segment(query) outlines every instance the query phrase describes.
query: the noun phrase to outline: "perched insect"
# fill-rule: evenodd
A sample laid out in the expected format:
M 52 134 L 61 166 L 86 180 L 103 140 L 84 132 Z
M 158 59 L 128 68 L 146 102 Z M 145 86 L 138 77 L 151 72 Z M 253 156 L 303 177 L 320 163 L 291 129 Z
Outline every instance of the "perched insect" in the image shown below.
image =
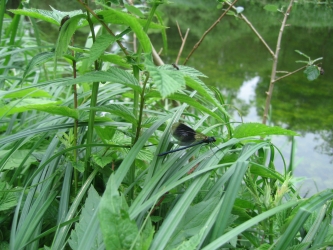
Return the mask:
M 174 123 L 172 126 L 172 135 L 179 141 L 179 145 L 186 145 L 186 146 L 176 149 L 158 154 L 158 156 L 162 156 L 175 152 L 182 150 L 201 144 L 207 144 L 215 142 L 217 140 L 213 137 L 209 137 L 201 133 L 197 132 L 191 128 L 184 124 L 180 123 Z
M 172 66 L 177 70 L 179 70 L 179 67 L 174 63 L 172 63 Z
M 69 20 L 71 18 L 69 17 L 71 16 L 67 15 L 63 17 L 60 24 L 59 31 L 60 31 L 65 22 Z

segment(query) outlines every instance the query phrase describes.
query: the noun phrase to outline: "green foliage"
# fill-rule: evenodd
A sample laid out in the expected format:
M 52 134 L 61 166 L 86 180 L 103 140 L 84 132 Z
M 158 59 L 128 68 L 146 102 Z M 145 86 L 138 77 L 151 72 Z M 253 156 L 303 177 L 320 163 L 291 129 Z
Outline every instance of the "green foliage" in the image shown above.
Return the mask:
M 280 127 L 273 127 L 258 123 L 245 123 L 247 124 L 242 124 L 236 127 L 234 131 L 234 137 L 237 138 L 243 138 L 253 136 L 260 136 L 279 135 L 291 136 L 295 136 L 299 135 L 296 132 L 289 130 L 284 129 Z
M 17 249 L 60 249 L 64 248 L 81 249 L 211 249 L 224 248 L 263 249 L 276 246 L 280 249 L 291 247 L 308 247 L 310 242 L 323 247 L 332 239 L 330 230 L 332 190 L 324 191 L 306 200 L 300 199 L 292 184 L 293 178 L 286 173 L 281 174 L 275 170 L 274 160 L 277 149 L 268 141 L 254 140 L 253 136 L 285 135 L 294 137 L 295 132 L 281 128 L 249 123 L 234 127 L 226 107 L 231 106 L 218 88 L 208 88 L 203 80 L 206 76 L 194 68 L 179 65 L 179 70 L 169 65 L 157 66 L 153 63 L 151 42 L 147 34 L 148 28 L 155 29 L 166 35 L 160 13 L 155 12 L 161 1 L 153 1 L 148 14 L 129 4 L 125 9 L 102 6 L 103 10 L 93 10 L 83 5 L 90 14 L 81 11 L 63 12 L 57 10 L 19 9 L 11 11 L 16 15 L 24 15 L 61 26 L 57 40 L 53 45 L 42 46 L 22 32 L 25 19 L 6 20 L 18 26 L 17 33 L 10 34 L 17 47 L 7 47 L 3 44 L 4 52 L 1 56 L 2 70 L 0 98 L 1 102 L 0 169 L 2 176 L 0 187 L 0 217 L 4 248 Z M 200 146 L 161 157 L 156 155 L 172 147 L 170 131 L 172 124 L 181 120 L 208 135 L 220 135 L 212 148 Z M 83 27 L 89 27 L 93 42 L 92 46 L 84 49 L 72 42 L 72 35 Z M 138 38 L 140 45 L 136 52 L 122 46 L 124 36 L 134 35 Z M 120 32 L 116 37 L 110 27 L 116 24 Z M 92 32 L 98 24 L 102 24 L 101 32 Z M 304 226 L 309 232 L 305 237 L 300 233 Z M 1 29 L 1 35 L 7 40 L 10 36 Z M 61 20 L 68 15 L 69 19 L 61 25 Z M 159 24 L 152 22 L 156 13 Z M 29 41 L 28 45 L 36 49 L 29 49 L 23 41 Z M 237 15 L 243 10 L 239 6 Z M 116 44 L 121 47 L 114 50 Z M 55 52 L 50 51 L 55 45 Z

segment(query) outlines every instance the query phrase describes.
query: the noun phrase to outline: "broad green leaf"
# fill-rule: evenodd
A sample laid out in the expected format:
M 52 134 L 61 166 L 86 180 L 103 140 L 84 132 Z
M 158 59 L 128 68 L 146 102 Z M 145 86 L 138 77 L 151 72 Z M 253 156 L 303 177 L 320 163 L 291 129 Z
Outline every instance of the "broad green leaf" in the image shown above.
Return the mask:
M 207 220 L 216 206 L 218 202 L 218 198 L 212 198 L 201 202 L 190 207 L 187 211 L 185 215 L 182 219 L 177 228 L 174 232 L 172 237 L 171 237 L 167 248 L 172 249 L 179 245 L 184 241 L 189 239 L 190 237 L 199 234 L 200 230 L 205 224 Z
M 184 94 L 176 93 L 169 96 L 169 99 L 180 101 L 180 102 L 189 104 L 190 106 L 195 108 L 201 111 L 210 115 L 215 118 L 219 121 L 223 122 L 222 118 L 211 110 L 211 108 L 205 106 L 200 103 L 195 99 Z
M 307 75 L 307 79 L 310 81 L 312 81 L 318 78 L 320 74 L 320 72 L 317 66 L 311 65 L 312 66 L 308 66 L 304 71 L 304 75 L 305 74 Z
M 73 16 L 62 25 L 56 44 L 55 55 L 55 60 L 60 57 L 67 52 L 67 49 L 72 37 L 76 30 L 77 30 L 79 21 L 86 18 L 86 14 L 78 14 L 80 15 Z M 55 62 L 55 66 L 56 68 L 56 64 Z
M 72 162 L 73 167 L 81 173 L 83 173 L 85 169 L 84 164 L 84 162 L 80 161 L 76 161 L 78 162 Z
M 25 158 L 29 152 L 29 150 L 18 150 L 14 152 L 6 162 L 5 166 L 1 169 L 11 170 L 16 168 L 22 164 L 22 162 Z M 37 161 L 37 159 L 31 155 L 29 155 L 29 156 L 24 163 L 23 166 L 25 168 L 29 167 L 32 163 L 36 163 Z M 6 154 L 10 152 L 10 150 L 0 150 L 0 158 L 6 157 Z
M 151 76 L 157 89 L 161 94 L 162 98 L 164 98 L 168 96 L 185 87 L 185 81 L 182 73 L 181 73 L 177 70 L 169 70 L 165 69 L 162 67 L 156 67 L 153 63 L 151 59 L 151 55 L 147 56 L 145 61 L 145 65 Z
M 268 4 L 264 6 L 264 9 L 270 12 L 277 12 L 278 10 L 278 6 L 270 4 Z
M 123 118 L 127 121 L 133 124 L 137 124 L 137 121 L 132 112 L 126 106 L 118 104 L 110 104 L 112 105 L 103 106 L 94 108 L 94 110 L 105 112 L 108 112 L 117 116 L 119 116 Z
M 54 57 L 54 52 L 43 52 L 34 56 L 29 63 L 24 73 L 23 74 L 23 80 L 30 74 L 35 71 L 35 67 L 39 66 L 49 60 Z
M 12 13 L 22 15 L 28 16 L 34 18 L 55 24 L 60 25 L 61 20 L 67 15 L 71 17 L 81 14 L 83 14 L 82 10 L 77 10 L 69 12 L 62 12 L 55 9 L 52 11 L 45 10 L 41 9 L 36 9 L 32 8 L 30 9 L 22 9 L 10 10 Z
M 93 129 L 95 129 L 98 135 L 103 141 L 105 144 L 107 140 L 111 140 L 115 134 L 116 130 L 114 127 L 107 126 L 105 127 L 97 126 Z
M 151 220 L 148 218 L 147 222 L 142 232 L 141 242 L 142 248 L 142 250 L 148 250 L 152 241 L 154 234 L 154 229 L 152 225 Z
M 51 98 L 52 96 L 52 95 L 45 91 L 41 89 L 34 88 L 31 88 L 27 89 L 18 89 L 18 91 L 14 93 L 10 93 L 6 94 L 5 95 L 6 91 L 0 91 L 0 95 L 3 95 L 3 98 L 20 98 L 29 96 L 30 97 L 44 97 Z
M 73 230 L 69 239 L 69 244 L 72 249 L 80 249 L 82 250 L 87 249 L 91 250 L 98 249 L 103 243 L 102 234 L 99 226 L 99 222 L 96 218 L 97 213 L 99 204 L 101 199 L 99 195 L 92 185 L 88 191 L 88 195 L 81 213 L 79 222 L 75 224 L 75 229 Z
M 105 191 L 103 195 L 100 203 L 99 214 L 99 219 L 102 232 L 106 249 L 130 249 L 133 242 L 135 242 L 137 235 L 139 231 L 135 222 L 129 218 L 128 210 L 128 206 L 126 202 L 124 197 L 119 195 L 115 180 L 114 174 L 112 174 L 109 180 Z M 140 241 L 136 241 L 132 249 L 140 249 Z
M 88 59 L 88 63 L 86 64 L 90 65 L 96 60 L 104 53 L 106 49 L 116 41 L 116 37 L 113 36 L 109 34 L 104 34 L 102 35 L 97 37 L 96 40 L 90 50 L 90 55 Z
M 61 102 L 56 101 L 52 101 L 40 99 L 25 98 L 27 99 L 13 101 L 8 104 L 4 106 L 0 107 L 0 116 L 8 115 L 16 113 L 23 112 L 30 110 L 36 110 L 43 111 L 48 113 L 76 118 L 78 117 L 78 114 L 76 110 L 69 108 L 65 106 L 57 106 Z
M 296 136 L 299 135 L 295 132 L 290 130 L 284 129 L 280 127 L 276 127 L 276 126 L 272 127 L 259 123 L 243 123 L 235 128 L 234 133 L 234 138 L 243 138 L 253 136 L 262 136 L 277 135 Z
M 113 54 L 104 54 L 103 56 L 102 54 L 100 58 L 104 61 L 112 63 L 125 68 L 131 68 L 131 64 L 129 64 L 125 58 L 119 55 Z
M 102 156 L 98 155 L 94 155 L 92 156 L 94 161 L 98 166 L 102 168 L 104 167 L 111 162 L 112 162 L 113 158 L 113 157 Z
M 197 234 L 192 236 L 189 240 L 184 241 L 176 248 L 173 249 L 178 250 L 189 250 L 194 249 L 192 250 L 198 249 L 198 246 L 205 232 L 206 229 L 207 231 L 207 228 L 203 227 L 201 227 L 201 229 Z M 200 229 L 199 227 L 198 229 Z
M 147 34 L 144 32 L 143 27 L 137 18 L 127 13 L 113 9 L 107 9 L 109 10 L 105 10 L 98 12 L 98 16 L 102 16 L 102 20 L 107 23 L 112 23 L 117 24 L 128 25 L 137 36 L 138 39 L 141 45 L 144 52 L 146 53 L 150 53 L 152 49 L 151 46 L 150 40 Z
M 141 11 L 138 7 L 137 9 L 134 5 L 131 5 L 125 4 L 125 8 L 130 12 L 136 15 L 141 18 L 145 18 L 145 16 Z
M 133 75 L 128 72 L 117 67 L 112 67 L 106 71 L 96 71 L 87 73 L 74 79 L 69 80 L 66 85 L 71 85 L 81 83 L 105 82 L 117 83 L 122 84 L 126 86 L 131 88 L 136 91 L 141 91 L 141 87 L 139 85 L 137 80 Z
M 18 202 L 17 200 L 18 198 L 15 192 L 12 192 L 11 188 L 10 187 L 6 182 L 0 181 L 0 211 L 3 211 L 14 208 Z

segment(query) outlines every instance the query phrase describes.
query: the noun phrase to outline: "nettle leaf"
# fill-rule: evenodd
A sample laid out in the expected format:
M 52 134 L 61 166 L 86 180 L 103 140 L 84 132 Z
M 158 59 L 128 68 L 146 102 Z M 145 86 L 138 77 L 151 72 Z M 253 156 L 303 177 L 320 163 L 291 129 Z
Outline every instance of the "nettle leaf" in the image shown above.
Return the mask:
M 29 150 L 18 150 L 11 154 L 10 156 L 6 162 L 7 163 L 3 166 L 2 167 L 1 171 L 6 170 L 11 170 L 16 168 L 22 164 L 22 162 L 26 157 L 29 154 L 28 158 L 27 158 L 23 164 L 23 168 L 25 168 L 29 167 L 32 163 L 37 162 L 37 159 L 33 156 L 31 155 Z M 1 159 L 8 156 L 5 156 L 11 151 L 9 150 L 0 150 L 0 157 Z
M 97 218 L 98 210 L 99 205 L 101 198 L 92 185 L 88 191 L 88 195 L 81 213 L 80 218 L 78 223 L 75 223 L 75 228 L 72 232 L 68 242 L 72 249 L 99 249 L 103 244 L 103 240 L 101 231 L 99 226 L 99 222 Z
M 62 19 L 67 15 L 71 17 L 81 14 L 83 14 L 82 10 L 77 10 L 69 12 L 62 12 L 55 9 L 51 7 L 54 11 L 50 11 L 41 9 L 30 8 L 32 9 L 21 9 L 11 10 L 9 11 L 15 14 L 23 15 L 35 18 L 41 20 L 51 23 L 55 24 L 60 25 Z
M 27 89 L 24 89 L 16 91 L 18 92 L 5 94 L 6 91 L 0 91 L 0 95 L 3 95 L 3 98 L 20 98 L 29 96 L 30 97 L 44 97 L 51 98 L 52 96 L 52 95 L 44 90 L 39 89 L 35 88 L 31 88 Z
M 180 222 L 169 241 L 168 247 L 167 248 L 171 249 L 175 249 L 179 245 L 187 240 L 192 236 L 197 235 L 203 227 L 207 221 L 207 220 L 216 206 L 218 202 L 218 198 L 217 197 L 206 200 L 208 201 L 203 201 L 190 207 L 187 211 L 185 215 Z M 187 249 L 186 247 L 182 249 Z
M 141 236 L 137 238 L 139 231 L 135 221 L 130 219 L 128 212 L 128 206 L 124 197 L 119 195 L 118 190 L 116 186 L 115 176 L 116 175 L 112 174 L 109 179 L 106 189 L 103 195 L 100 203 L 99 214 L 99 219 L 101 228 L 103 235 L 104 241 L 107 249 L 142 249 L 140 245 L 141 239 L 140 241 Z
M 27 99 L 13 101 L 8 104 L 4 106 L 0 107 L 0 116 L 9 115 L 16 113 L 23 112 L 30 110 L 37 110 L 47 112 L 47 113 L 59 115 L 66 116 L 74 118 L 78 118 L 78 114 L 77 111 L 64 106 L 59 106 L 57 105 L 61 103 L 57 101 L 52 101 L 40 99 L 26 98 Z
M 307 67 L 306 68 L 303 73 L 307 75 L 307 79 L 310 81 L 312 81 L 318 78 L 320 74 L 320 72 L 317 66 L 312 65 Z
M 88 60 L 87 58 L 88 63 L 86 64 L 90 65 L 96 60 L 104 53 L 107 48 L 115 42 L 117 38 L 109 34 L 105 34 L 98 36 L 95 41 L 90 50 L 90 54 Z
M 146 57 L 145 64 L 147 70 L 149 71 L 150 75 L 154 81 L 154 83 L 157 89 L 161 94 L 162 98 L 164 98 L 170 95 L 183 88 L 185 88 L 185 82 L 183 74 L 177 70 L 170 70 L 166 69 L 163 67 L 156 67 L 153 63 L 150 55 Z
M 296 132 L 278 127 L 276 126 L 272 127 L 259 123 L 243 123 L 235 128 L 234 133 L 234 138 L 243 138 L 253 136 L 261 136 L 278 135 L 295 136 L 299 135 Z
M 122 84 L 133 89 L 134 90 L 139 92 L 141 91 L 141 87 L 140 87 L 137 79 L 131 74 L 124 70 L 120 69 L 116 67 L 111 67 L 113 68 L 108 69 L 108 71 L 95 71 L 87 73 L 74 79 L 69 80 L 65 85 L 71 85 L 80 83 L 105 82 L 117 83 Z
M 264 9 L 270 12 L 277 12 L 278 10 L 278 6 L 270 4 L 268 4 L 264 6 Z
M 97 13 L 105 23 L 111 23 L 115 24 L 128 25 L 137 36 L 138 39 L 141 45 L 144 52 L 149 54 L 152 50 L 150 40 L 148 36 L 144 30 L 143 31 L 143 26 L 140 21 L 143 19 L 139 19 L 127 13 L 113 9 L 107 9 L 109 10 L 104 10 Z
M 113 161 L 113 157 L 107 156 L 93 155 L 93 160 L 99 167 L 103 168 L 108 164 Z
M 12 190 L 10 190 L 11 186 L 5 182 L 1 181 L 0 182 L 0 211 L 4 211 L 10 209 L 11 209 L 16 206 L 18 202 L 18 198 L 15 192 L 12 192 Z
M 112 105 L 103 106 L 94 108 L 94 110 L 105 112 L 108 112 L 121 117 L 125 119 L 127 121 L 133 124 L 137 124 L 137 121 L 133 114 L 126 106 L 118 104 L 110 104 Z

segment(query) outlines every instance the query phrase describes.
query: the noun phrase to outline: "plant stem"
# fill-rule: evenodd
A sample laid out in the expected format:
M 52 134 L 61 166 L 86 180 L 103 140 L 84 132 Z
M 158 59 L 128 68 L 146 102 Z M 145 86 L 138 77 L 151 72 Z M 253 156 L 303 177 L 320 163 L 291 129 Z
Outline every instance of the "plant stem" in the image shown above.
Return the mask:
M 291 10 L 294 0 L 291 0 L 287 9 L 286 13 L 284 14 L 284 18 L 282 22 L 280 30 L 277 41 L 276 50 L 273 57 L 273 62 L 269 89 L 267 93 L 265 108 L 262 123 L 266 124 L 267 119 L 270 105 L 274 87 L 274 85 L 276 74 L 278 59 L 280 48 L 282 37 L 283 32 L 286 25 L 287 18 Z

